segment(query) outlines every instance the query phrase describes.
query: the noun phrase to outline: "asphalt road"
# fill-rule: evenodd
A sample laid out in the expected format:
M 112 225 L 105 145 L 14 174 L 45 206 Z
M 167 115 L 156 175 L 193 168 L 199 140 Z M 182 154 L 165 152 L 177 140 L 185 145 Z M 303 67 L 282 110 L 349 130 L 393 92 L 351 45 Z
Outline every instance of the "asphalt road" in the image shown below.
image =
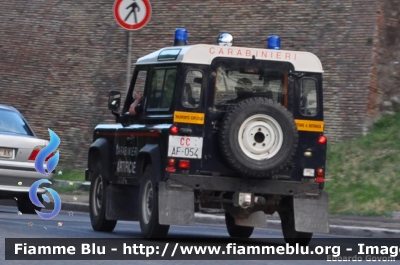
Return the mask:
M 90 222 L 88 213 L 61 211 L 59 215 L 50 220 L 44 220 L 36 215 L 18 215 L 16 207 L 0 206 L 0 264 L 30 264 L 28 265 L 45 264 L 110 264 L 114 265 L 125 264 L 205 264 L 263 264 L 317 264 L 326 263 L 323 261 L 273 261 L 267 261 L 263 260 L 253 261 L 183 261 L 170 260 L 128 261 L 56 261 L 5 261 L 5 238 L 140 238 L 140 228 L 138 222 L 119 221 L 113 233 L 101 233 L 93 231 Z M 186 227 L 172 226 L 169 233 L 170 238 L 196 238 L 200 239 L 209 237 L 228 238 L 229 236 L 224 225 L 212 225 L 198 224 L 194 226 Z M 279 238 L 284 245 L 281 231 L 272 229 L 256 229 L 253 234 L 252 238 Z M 315 235 L 314 238 L 338 238 L 337 236 L 327 235 Z M 400 262 L 389 262 L 392 264 Z M 339 262 L 342 264 L 348 262 Z M 58 225 L 61 221 L 62 225 Z

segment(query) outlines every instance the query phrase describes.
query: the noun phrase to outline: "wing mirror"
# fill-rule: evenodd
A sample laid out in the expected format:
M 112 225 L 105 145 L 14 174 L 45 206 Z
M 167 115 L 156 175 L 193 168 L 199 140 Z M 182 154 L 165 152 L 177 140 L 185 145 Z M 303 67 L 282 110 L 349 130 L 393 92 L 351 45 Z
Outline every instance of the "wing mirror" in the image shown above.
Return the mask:
M 121 99 L 121 93 L 118 91 L 111 91 L 109 92 L 108 109 L 111 110 L 112 112 L 116 112 L 119 111 L 120 107 Z

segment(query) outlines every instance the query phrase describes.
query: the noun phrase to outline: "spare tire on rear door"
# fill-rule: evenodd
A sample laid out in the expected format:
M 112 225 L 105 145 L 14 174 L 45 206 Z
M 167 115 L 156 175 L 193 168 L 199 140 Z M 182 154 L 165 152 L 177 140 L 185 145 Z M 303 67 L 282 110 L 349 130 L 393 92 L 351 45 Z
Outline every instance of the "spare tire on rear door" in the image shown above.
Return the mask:
M 219 141 L 222 153 L 228 164 L 239 173 L 243 176 L 258 178 L 267 178 L 287 166 L 290 162 L 297 148 L 298 136 L 296 125 L 291 113 L 284 107 L 278 103 L 266 98 L 256 97 L 258 98 L 249 98 L 240 102 L 229 110 L 223 120 L 220 128 Z

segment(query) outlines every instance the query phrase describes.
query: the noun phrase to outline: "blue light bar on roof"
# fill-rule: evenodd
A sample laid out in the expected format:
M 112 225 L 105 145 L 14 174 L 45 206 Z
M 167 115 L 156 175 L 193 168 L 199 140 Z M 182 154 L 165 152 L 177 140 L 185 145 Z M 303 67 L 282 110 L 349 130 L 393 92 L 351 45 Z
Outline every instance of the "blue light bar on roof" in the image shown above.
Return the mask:
M 174 47 L 175 46 L 182 46 L 187 45 L 188 41 L 187 43 L 188 38 L 187 35 L 188 33 L 186 29 L 184 28 L 177 28 L 175 31 Z
M 267 47 L 268 49 L 272 49 L 279 50 L 280 48 L 280 37 L 276 35 L 270 35 L 268 38 L 268 42 Z

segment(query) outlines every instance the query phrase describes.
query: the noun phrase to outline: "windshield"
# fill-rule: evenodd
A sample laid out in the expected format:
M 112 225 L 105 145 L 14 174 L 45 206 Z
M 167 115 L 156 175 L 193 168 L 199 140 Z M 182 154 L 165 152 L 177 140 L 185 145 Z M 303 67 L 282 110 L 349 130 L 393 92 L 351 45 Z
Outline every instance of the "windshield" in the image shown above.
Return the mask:
M 19 113 L 13 111 L 2 109 L 0 109 L 0 133 L 3 132 L 7 132 L 33 136 L 33 134 L 29 127 L 25 121 Z
M 285 78 L 287 81 L 287 75 L 285 72 L 274 69 L 270 69 L 262 67 L 245 67 L 224 65 L 217 68 L 216 77 L 216 90 L 215 105 L 221 104 L 245 97 L 260 96 L 269 98 L 282 104 L 284 104 Z

